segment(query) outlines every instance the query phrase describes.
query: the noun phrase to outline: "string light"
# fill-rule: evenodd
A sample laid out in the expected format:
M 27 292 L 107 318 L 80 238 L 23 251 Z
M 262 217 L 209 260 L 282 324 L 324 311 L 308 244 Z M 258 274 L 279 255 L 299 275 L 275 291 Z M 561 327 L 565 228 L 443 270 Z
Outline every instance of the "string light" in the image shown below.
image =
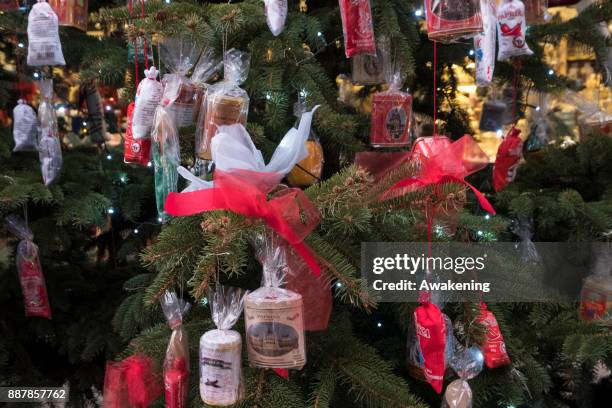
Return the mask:
M 18 45 L 19 48 L 23 48 L 26 46 L 24 44 L 20 42 Z
M 105 107 L 106 111 L 111 111 L 112 109 L 110 105 L 108 105 Z
M 341 282 L 337 282 L 335 286 L 338 288 L 342 287 L 342 283 Z
M 113 155 L 109 154 L 106 156 L 107 160 L 112 160 L 112 156 Z
M 487 214 L 483 217 L 487 220 L 491 219 L 490 218 L 490 214 Z
M 163 218 L 162 217 L 158 217 L 157 219 L 159 223 L 163 222 Z
M 540 111 L 540 106 L 536 106 L 535 110 L 538 111 Z
M 377 325 L 378 328 L 381 328 L 382 326 L 382 322 L 378 322 Z
M 134 234 L 138 234 L 139 232 L 138 228 L 135 228 L 133 231 Z
M 67 109 L 63 106 L 60 106 L 58 109 L 58 113 L 62 115 L 65 114 L 66 110 Z
M 475 53 L 473 49 L 471 49 L 470 51 L 469 49 L 469 54 L 470 56 L 474 56 Z
M 147 164 L 147 167 L 152 167 L 152 163 L 150 160 Z
M 554 71 L 553 69 L 549 69 L 548 74 L 550 76 L 554 75 Z
M 482 230 L 478 230 L 480 231 L 477 231 L 477 235 L 479 236 L 483 236 L 483 234 L 484 234 Z
M 496 132 L 497 136 L 500 137 L 504 134 L 503 133 L 502 129 L 498 129 Z
M 126 183 L 127 181 L 127 177 L 124 175 L 123 174 L 120 178 L 120 180 L 122 183 Z
M 265 96 L 267 100 L 271 100 L 272 98 L 272 96 L 270 92 L 266 92 L 266 95 Z
M 107 213 L 110 214 L 114 214 L 115 210 L 111 207 L 112 208 L 108 208 Z
M 415 16 L 417 17 L 421 17 L 423 13 L 424 12 L 420 9 L 417 9 L 414 13 Z
M 318 33 L 317 31 L 317 36 L 320 37 L 324 36 L 323 35 L 323 33 L 319 31 Z
M 39 77 L 40 76 L 38 72 L 34 72 L 33 77 L 38 79 Z
M 86 127 L 87 126 L 87 122 L 83 121 L 82 124 L 83 127 Z

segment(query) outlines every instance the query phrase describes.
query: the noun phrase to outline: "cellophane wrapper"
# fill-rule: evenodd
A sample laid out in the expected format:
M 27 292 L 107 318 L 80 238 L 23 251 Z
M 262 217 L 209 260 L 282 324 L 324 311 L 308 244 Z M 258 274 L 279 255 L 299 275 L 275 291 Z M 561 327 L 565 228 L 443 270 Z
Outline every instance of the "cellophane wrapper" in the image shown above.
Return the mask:
M 222 406 L 231 405 L 239 401 L 244 395 L 244 385 L 242 379 L 242 359 L 241 355 L 242 347 L 241 334 L 231 329 L 240 317 L 244 307 L 244 298 L 247 292 L 239 288 L 220 285 L 216 285 L 215 289 L 210 291 L 208 297 L 212 319 L 217 328 L 206 332 L 200 339 L 200 394 L 204 403 L 215 406 Z
M 180 146 L 178 130 L 175 125 L 172 117 L 165 107 L 158 106 L 155 114 L 152 135 L 152 156 L 154 167 L 155 192 L 158 214 L 164 221 L 167 217 L 164 210 L 164 204 L 169 192 L 177 192 L 178 176 L 177 168 L 180 164 Z
M 548 0 L 521 0 L 524 4 L 525 8 L 525 13 L 527 21 L 527 24 L 533 25 L 546 23 L 550 19 L 550 15 L 548 12 Z
M 40 135 L 38 145 L 40 164 L 44 184 L 48 186 L 53 183 L 60 174 L 63 162 L 60 138 L 58 129 L 56 113 L 53 104 L 53 81 L 50 79 L 42 79 L 40 83 L 41 101 L 38 109 L 39 129 Z
M 153 65 L 148 70 L 144 70 L 145 77 L 138 86 L 136 94 L 132 124 L 132 130 L 133 138 L 139 140 L 149 138 L 152 126 L 156 108 L 159 104 L 162 98 L 163 90 L 163 86 L 157 79 L 159 72 Z
M 375 147 L 395 147 L 408 146 L 412 143 L 410 135 L 412 112 L 412 95 L 406 92 L 400 90 L 404 82 L 405 78 L 402 73 L 400 66 L 390 61 L 385 68 L 385 75 L 389 88 L 387 91 L 375 93 L 373 97 L 372 107 L 371 124 L 370 144 Z
M 278 36 L 282 32 L 284 28 L 287 15 L 287 0 L 264 0 L 266 20 L 268 26 L 271 32 L 274 36 Z
M 306 364 L 306 356 L 303 303 L 301 294 L 280 287 L 285 283 L 288 267 L 286 259 L 286 252 L 278 242 L 276 237 L 269 232 L 256 237 L 254 243 L 256 254 L 263 267 L 262 287 L 247 295 L 245 301 L 245 319 L 247 347 L 250 364 L 256 367 L 293 369 L 300 369 Z
M 475 58 L 476 63 L 475 76 L 477 85 L 482 86 L 490 85 L 493 78 L 493 74 L 495 65 L 495 60 L 497 25 L 497 13 L 495 0 L 480 0 L 483 25 L 483 32 L 476 34 L 474 38 Z
M 246 126 L 249 103 L 249 98 L 247 92 L 239 86 L 247 79 L 250 62 L 250 54 L 239 50 L 231 49 L 224 55 L 224 79 L 219 83 L 209 86 L 206 93 L 206 109 L 202 116 L 204 120 L 197 126 L 203 130 L 198 147 L 198 156 L 209 161 L 212 157 L 211 152 L 211 141 L 216 134 L 219 126 L 226 125 L 241 124 Z
M 92 80 L 82 85 L 80 99 L 85 100 L 85 104 L 87 108 L 87 128 L 89 136 L 93 144 L 101 144 L 105 141 L 106 135 L 106 123 L 104 117 L 104 110 L 101 97 L 96 85 Z
M 161 395 L 163 387 L 159 373 L 151 358 L 143 354 L 137 354 L 126 358 L 118 362 L 107 362 L 104 381 L 103 400 L 103 404 L 104 408 L 145 408 L 149 407 L 151 403 Z
M 151 138 L 137 139 L 133 138 L 133 121 L 134 103 L 130 103 L 127 108 L 127 118 L 126 133 L 124 139 L 124 162 L 138 164 L 143 166 L 147 166 L 151 158 L 150 152 L 151 148 Z
M 480 6 L 480 0 L 425 0 L 427 26 L 427 30 L 429 39 L 440 42 L 449 43 L 464 37 L 470 37 L 483 31 L 483 24 Z
M 51 310 L 48 298 L 45 281 L 40 262 L 38 247 L 33 241 L 33 234 L 23 219 L 14 215 L 6 217 L 5 222 L 9 230 L 21 240 L 17 246 L 16 263 L 23 296 L 26 316 L 36 316 L 51 319 Z
M 39 0 L 32 7 L 28 16 L 28 25 L 27 29 L 28 37 L 28 46 L 27 65 L 32 66 L 65 65 L 65 61 L 63 55 L 59 36 L 58 21 L 58 17 L 49 4 L 43 0 Z
M 441 408 L 472 408 L 472 392 L 468 382 L 462 379 L 457 379 L 450 383 L 447 387 L 444 394 L 441 405 Z
M 522 260 L 526 262 L 538 262 L 541 260 L 538 252 L 532 239 L 534 234 L 533 230 L 534 228 L 532 219 L 522 216 L 512 222 L 511 228 L 512 232 L 519 237 L 520 242 L 516 244 L 517 248 L 520 252 Z
M 188 304 L 178 298 L 175 292 L 166 291 L 160 301 L 161 306 L 167 321 L 172 331 L 171 337 L 167 347 L 163 365 L 163 371 L 166 407 L 171 408 L 186 408 L 188 405 L 189 383 L 189 346 L 187 334 L 182 324 L 184 315 L 189 308 Z
M 525 7 L 521 0 L 504 0 L 497 10 L 497 28 L 499 49 L 498 52 L 498 61 L 504 61 L 513 57 L 517 57 L 525 55 L 532 55 L 533 53 L 526 42 L 525 37 L 527 28 L 525 14 Z
M 362 54 L 376 55 L 376 46 L 373 27 L 371 9 L 369 0 L 339 0 L 340 11 L 341 15 L 344 39 L 345 53 L 347 58 Z
M 13 110 L 13 135 L 15 146 L 13 150 L 14 152 L 21 151 L 37 151 L 37 138 L 38 126 L 36 113 L 32 107 L 23 99 L 19 99 L 17 104 Z

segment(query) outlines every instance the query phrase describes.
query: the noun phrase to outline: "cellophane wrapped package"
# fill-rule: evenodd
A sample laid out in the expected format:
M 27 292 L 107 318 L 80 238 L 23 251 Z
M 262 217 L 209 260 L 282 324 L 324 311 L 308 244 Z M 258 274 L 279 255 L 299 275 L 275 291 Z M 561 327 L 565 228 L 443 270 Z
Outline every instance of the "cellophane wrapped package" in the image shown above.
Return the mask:
M 467 381 L 475 377 L 482 371 L 484 358 L 482 353 L 478 347 L 466 347 L 459 344 L 449 362 L 449 364 L 460 378 L 450 383 L 446 388 L 441 406 L 443 408 L 472 408 L 472 391 Z
M 239 86 L 247 79 L 250 62 L 250 54 L 232 48 L 224 55 L 224 80 L 207 88 L 206 96 L 206 109 L 203 115 L 204 121 L 199 127 L 203 128 L 203 133 L 199 143 L 199 150 L 198 154 L 201 158 L 210 160 L 212 158 L 211 151 L 211 141 L 216 134 L 218 127 L 224 125 L 241 124 L 246 126 L 249 103 L 249 98 L 247 92 Z
M 302 295 L 281 287 L 284 283 L 287 271 L 286 252 L 277 242 L 277 238 L 268 232 L 257 237 L 254 244 L 258 258 L 262 264 L 263 270 L 262 287 L 247 295 L 245 301 L 245 319 L 247 348 L 250 364 L 256 367 L 294 369 L 301 369 L 306 363 L 305 337 Z
M 161 306 L 167 321 L 172 331 L 171 337 L 167 347 L 163 365 L 163 370 L 166 408 L 186 408 L 188 405 L 189 383 L 189 346 L 187 334 L 182 324 L 184 316 L 189 308 L 189 304 L 178 298 L 175 292 L 167 291 L 160 300 Z
M 282 32 L 284 28 L 287 15 L 287 0 L 264 0 L 265 11 L 266 19 L 267 24 L 271 32 L 274 36 L 278 36 Z
M 532 55 L 533 53 L 526 42 L 525 37 L 527 28 L 525 14 L 525 7 L 521 0 L 504 0 L 497 10 L 497 28 L 499 48 L 498 53 L 498 60 L 503 61 L 515 57 L 526 55 Z
M 426 11 L 427 29 L 429 39 L 440 42 L 448 43 L 453 42 L 460 38 L 466 37 L 470 37 L 483 31 L 483 24 L 480 6 L 480 0 L 425 0 Z
M 11 215 L 5 218 L 5 223 L 7 227 L 15 236 L 21 240 L 17 246 L 16 263 L 23 296 L 26 316 L 36 316 L 51 319 L 51 310 L 47 294 L 45 281 L 40 262 L 38 249 L 37 245 L 33 242 L 33 234 L 23 219 L 15 215 Z
M 242 313 L 244 304 L 245 291 L 239 288 L 220 285 L 216 285 L 215 289 L 209 292 L 208 298 L 211 309 L 212 320 L 217 328 L 204 333 L 200 340 L 200 396 L 204 403 L 214 406 L 225 406 L 234 404 L 242 398 L 244 391 L 242 380 L 242 341 L 240 333 L 232 329 Z
M 38 117 L 40 128 L 40 134 L 38 146 L 41 169 L 44 184 L 47 186 L 53 183 L 60 174 L 63 162 L 62 157 L 61 144 L 58 129 L 56 113 L 53 104 L 53 81 L 50 79 L 44 79 L 39 82 L 41 99 L 38 111 Z
M 37 151 L 37 138 L 38 126 L 36 113 L 32 107 L 23 99 L 19 99 L 17 104 L 13 110 L 13 135 L 15 146 L 13 150 L 14 152 L 21 151 Z
M 497 33 L 497 8 L 495 0 L 481 0 L 481 9 L 483 25 L 483 32 L 478 34 L 474 37 L 475 59 L 476 62 L 475 77 L 477 85 L 482 86 L 490 85 L 493 78 L 493 74 L 495 61 L 496 41 Z
M 140 83 L 137 88 L 132 121 L 132 132 L 133 138 L 139 140 L 149 138 L 156 107 L 158 106 L 162 98 L 163 90 L 163 86 L 157 79 L 159 72 L 154 66 L 144 70 L 145 78 Z
M 345 53 L 347 58 L 362 54 L 376 55 L 376 46 L 373 27 L 371 9 L 369 0 L 339 0 L 340 11 L 341 15 L 344 39 Z
M 150 160 L 151 140 L 149 137 L 141 139 L 137 139 L 133 137 L 133 114 L 135 105 L 132 101 L 127 108 L 127 118 L 126 133 L 124 139 L 124 162 L 138 164 L 143 166 L 147 166 Z
M 177 191 L 178 175 L 177 168 L 180 164 L 180 146 L 178 130 L 172 116 L 164 106 L 158 106 L 155 113 L 154 122 L 151 139 L 152 139 L 152 156 L 154 168 L 155 193 L 158 212 L 159 217 L 165 220 L 164 203 L 169 193 Z
M 392 147 L 409 146 L 411 142 L 410 134 L 412 111 L 412 97 L 409 93 L 401 91 L 405 78 L 401 71 L 401 67 L 393 63 L 388 63 L 385 72 L 386 80 L 390 87 L 387 91 L 375 93 L 373 97 L 371 123 L 370 144 L 375 147 Z
M 32 66 L 61 65 L 66 65 L 62 51 L 58 27 L 58 17 L 49 4 L 44 0 L 39 0 L 33 6 L 28 16 L 28 25 L 27 29 L 28 37 L 28 46 L 27 65 Z

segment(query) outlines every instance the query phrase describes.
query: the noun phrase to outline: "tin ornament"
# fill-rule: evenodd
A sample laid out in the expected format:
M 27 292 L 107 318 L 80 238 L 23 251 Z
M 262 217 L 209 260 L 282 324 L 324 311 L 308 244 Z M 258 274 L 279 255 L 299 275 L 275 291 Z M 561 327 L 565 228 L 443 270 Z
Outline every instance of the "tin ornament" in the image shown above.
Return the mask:
M 427 27 L 428 36 L 430 40 L 446 43 L 453 42 L 463 37 L 470 37 L 483 31 L 483 23 L 480 8 L 480 0 L 425 0 Z

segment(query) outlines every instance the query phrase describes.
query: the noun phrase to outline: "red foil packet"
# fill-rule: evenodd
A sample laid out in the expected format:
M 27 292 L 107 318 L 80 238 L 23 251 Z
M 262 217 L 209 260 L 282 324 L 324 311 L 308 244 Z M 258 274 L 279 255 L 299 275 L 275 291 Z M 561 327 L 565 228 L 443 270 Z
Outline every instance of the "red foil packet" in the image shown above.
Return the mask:
M 187 400 L 189 389 L 189 371 L 187 362 L 185 358 L 178 358 L 173 363 L 173 367 L 164 370 L 164 377 L 165 399 L 167 408 L 183 408 L 187 407 Z
M 382 92 L 374 94 L 373 99 L 373 105 L 371 121 L 370 145 L 377 147 L 392 147 L 409 146 L 411 142 L 410 135 L 410 130 L 412 110 L 412 96 L 407 93 L 397 91 L 395 92 Z
M 511 363 L 511 361 L 506 351 L 505 343 L 494 314 L 488 310 L 486 305 L 484 302 L 480 304 L 481 310 L 481 314 L 476 318 L 476 322 L 482 324 L 487 330 L 485 343 L 482 346 L 482 351 L 484 355 L 485 363 L 488 368 L 495 368 L 507 365 Z
M 343 28 L 345 51 L 346 58 L 361 54 L 376 55 L 376 49 L 370 4 L 369 0 L 339 0 Z
M 510 183 L 515 180 L 514 179 L 522 157 L 522 150 L 523 142 L 519 135 L 521 131 L 513 127 L 508 133 L 503 141 L 500 145 L 497 152 L 496 159 L 493 170 L 493 183 L 495 191 L 498 192 L 502 190 Z
M 147 166 L 150 161 L 151 142 L 150 138 L 140 139 L 136 139 L 133 137 L 132 126 L 132 121 L 134 109 L 134 104 L 133 102 L 128 105 L 127 112 L 127 126 L 124 141 L 124 163 L 132 163 Z
M 32 241 L 24 240 L 18 244 L 17 266 L 19 273 L 19 278 L 24 299 L 25 313 L 26 316 L 33 316 L 51 319 L 51 311 L 46 288 L 45 280 L 42 271 L 38 254 L 38 248 Z
M 439 308 L 432 303 L 428 302 L 417 307 L 414 313 L 417 337 L 424 360 L 424 365 L 423 370 L 427 381 L 434 389 L 437 393 L 441 393 L 445 370 L 446 325 L 444 317 Z

